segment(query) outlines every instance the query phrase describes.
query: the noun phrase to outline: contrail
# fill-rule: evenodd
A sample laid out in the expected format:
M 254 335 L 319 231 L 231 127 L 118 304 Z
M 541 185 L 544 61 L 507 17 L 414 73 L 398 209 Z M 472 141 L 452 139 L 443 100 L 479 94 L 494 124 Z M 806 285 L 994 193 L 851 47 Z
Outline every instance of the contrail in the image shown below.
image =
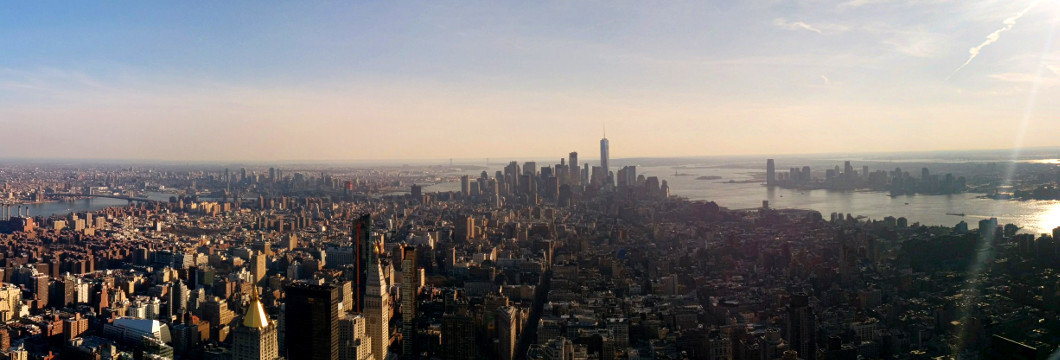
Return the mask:
M 1014 26 L 1016 21 L 1043 1 L 1041 0 L 1035 0 L 1026 8 L 1011 17 L 1007 18 L 1003 21 L 1004 26 L 1003 27 L 988 35 L 984 41 L 977 46 L 972 48 L 969 50 L 970 56 L 965 63 L 964 63 L 952 72 L 946 79 L 947 81 L 954 75 L 970 63 L 973 59 L 977 57 L 982 49 L 988 45 L 998 41 L 1001 33 L 1009 30 Z

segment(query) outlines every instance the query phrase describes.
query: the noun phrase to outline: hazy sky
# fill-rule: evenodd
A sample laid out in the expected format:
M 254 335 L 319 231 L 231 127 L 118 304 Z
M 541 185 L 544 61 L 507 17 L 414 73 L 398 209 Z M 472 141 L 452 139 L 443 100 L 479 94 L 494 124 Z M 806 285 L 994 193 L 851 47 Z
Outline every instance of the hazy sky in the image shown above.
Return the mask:
M 1052 45 L 1060 16 L 1060 1 L 866 0 L 835 1 L 734 0 L 719 1 L 321 2 L 99 2 L 39 1 L 0 4 L 0 157 L 125 158 L 177 160 L 303 160 L 560 157 L 573 149 L 589 160 L 598 156 L 598 141 L 605 123 L 613 157 L 973 149 L 1060 145 L 1060 46 Z

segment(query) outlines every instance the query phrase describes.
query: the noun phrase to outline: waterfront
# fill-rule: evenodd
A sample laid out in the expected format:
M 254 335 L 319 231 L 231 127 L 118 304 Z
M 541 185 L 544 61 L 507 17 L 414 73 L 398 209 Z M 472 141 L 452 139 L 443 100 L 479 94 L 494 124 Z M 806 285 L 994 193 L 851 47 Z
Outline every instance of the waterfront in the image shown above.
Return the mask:
M 13 217 L 21 205 L 24 212 L 28 208 L 29 216 L 36 216 L 49 217 L 55 215 L 60 216 L 64 216 L 72 212 L 82 212 L 97 211 L 109 207 L 121 207 L 129 204 L 128 200 L 98 197 L 92 197 L 83 199 L 50 201 L 39 203 L 35 203 L 16 205 L 11 206 L 11 213 Z M 159 192 L 146 192 L 146 197 L 151 200 L 167 202 L 174 194 Z
M 833 212 L 862 216 L 877 220 L 888 216 L 905 217 L 909 222 L 930 225 L 953 226 L 962 220 L 968 222 L 971 228 L 977 227 L 979 220 L 997 217 L 1001 224 L 1014 223 L 1029 233 L 1047 233 L 1060 224 L 1060 201 L 1027 201 L 982 199 L 978 193 L 966 193 L 950 195 L 920 195 L 891 197 L 882 192 L 848 192 L 821 190 L 770 189 L 760 184 L 765 171 L 756 169 L 745 163 L 701 163 L 675 166 L 638 166 L 638 175 L 655 176 L 668 182 L 672 195 L 698 200 L 712 201 L 731 209 L 759 208 L 766 199 L 771 207 L 785 209 L 809 209 L 819 211 L 826 217 Z M 128 205 L 126 200 L 103 198 L 92 198 L 27 205 L 32 216 L 64 215 L 73 212 L 96 211 L 107 207 Z M 443 182 L 436 184 L 424 184 L 424 192 L 460 191 L 459 182 Z M 147 196 L 154 200 L 167 201 L 172 194 L 151 192 Z M 460 171 L 476 177 L 482 169 Z M 697 180 L 701 176 L 717 176 L 718 180 Z M 500 167 L 488 169 L 490 176 Z M 403 194 L 408 191 L 390 193 Z M 966 214 L 958 216 L 948 214 Z
M 1023 228 L 1023 232 L 1034 233 L 1051 233 L 1052 229 L 1060 225 L 1060 201 L 1033 201 L 997 200 L 978 198 L 983 194 L 967 193 L 948 195 L 921 195 L 890 197 L 885 192 L 810 190 L 801 190 L 777 188 L 769 189 L 756 180 L 755 174 L 764 175 L 764 170 L 758 171 L 740 167 L 685 167 L 677 169 L 683 176 L 674 176 L 675 168 L 669 166 L 640 167 L 637 172 L 646 176 L 656 176 L 668 182 L 672 194 L 694 200 L 713 201 L 724 207 L 735 209 L 757 208 L 761 206 L 763 200 L 768 200 L 771 207 L 786 209 L 809 209 L 821 212 L 826 218 L 833 212 L 862 216 L 878 220 L 888 216 L 908 218 L 910 224 L 918 222 L 927 225 L 953 226 L 962 220 L 967 222 L 971 228 L 977 228 L 979 220 L 996 217 L 1001 224 L 1013 223 Z M 700 176 L 721 176 L 721 180 L 696 180 Z M 956 213 L 966 216 L 947 215 Z
M 779 188 L 770 189 L 764 186 L 764 159 L 757 161 L 704 162 L 661 166 L 637 166 L 638 175 L 655 176 L 668 182 L 671 195 L 697 200 L 713 201 L 721 206 L 733 209 L 759 208 L 766 199 L 771 207 L 782 209 L 807 209 L 819 211 L 827 218 L 832 211 L 879 220 L 889 216 L 908 218 L 910 224 L 917 223 L 928 225 L 953 226 L 962 220 L 968 223 L 970 228 L 977 228 L 979 220 L 996 217 L 1001 224 L 1015 223 L 1026 233 L 1051 233 L 1053 228 L 1060 226 L 1060 201 L 1040 201 L 996 200 L 981 198 L 979 193 L 964 193 L 949 195 L 918 195 L 891 197 L 885 192 L 863 191 L 800 190 Z M 445 182 L 424 186 L 423 192 L 460 191 L 460 182 Z M 717 176 L 718 180 L 697 180 L 701 176 Z M 502 167 L 496 166 L 486 170 L 491 176 Z M 482 170 L 461 172 L 476 177 Z M 948 214 L 965 214 L 960 216 Z
M 29 216 L 37 216 L 48 217 L 54 215 L 65 215 L 74 212 L 80 212 L 97 211 L 109 207 L 117 207 L 129 205 L 128 201 L 119 199 L 92 197 L 94 198 L 71 200 L 64 200 L 49 202 L 17 205 L 11 206 L 11 214 L 14 216 L 20 205 L 25 212 L 28 207 Z

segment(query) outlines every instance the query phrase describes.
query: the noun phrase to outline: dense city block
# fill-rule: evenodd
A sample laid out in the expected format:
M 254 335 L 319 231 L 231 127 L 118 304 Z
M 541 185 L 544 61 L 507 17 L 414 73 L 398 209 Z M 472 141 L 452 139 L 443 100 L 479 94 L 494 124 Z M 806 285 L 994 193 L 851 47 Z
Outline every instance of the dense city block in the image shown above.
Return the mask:
M 471 166 L 409 166 L 373 169 L 212 169 L 133 167 L 11 166 L 0 172 L 6 201 L 0 221 L 0 259 L 3 285 L 0 289 L 0 357 L 14 359 L 419 359 L 823 359 L 1041 358 L 1053 352 L 1060 329 L 1057 313 L 1060 257 L 1060 233 L 1033 235 L 991 219 L 953 227 L 923 226 L 904 218 L 864 219 L 845 214 L 769 208 L 729 210 L 714 203 L 671 197 L 666 181 L 637 174 L 637 167 L 588 166 L 573 152 L 551 165 L 512 162 L 492 175 Z M 28 201 L 74 205 L 80 199 L 101 197 L 125 203 L 96 210 L 30 215 Z M 907 173 L 858 172 L 848 169 L 828 175 L 821 185 L 857 188 L 887 177 L 892 184 Z M 765 185 L 786 185 L 802 176 L 776 176 L 770 166 Z M 423 191 L 447 183 L 459 184 L 459 189 Z M 607 139 L 601 142 L 602 158 L 607 159 Z

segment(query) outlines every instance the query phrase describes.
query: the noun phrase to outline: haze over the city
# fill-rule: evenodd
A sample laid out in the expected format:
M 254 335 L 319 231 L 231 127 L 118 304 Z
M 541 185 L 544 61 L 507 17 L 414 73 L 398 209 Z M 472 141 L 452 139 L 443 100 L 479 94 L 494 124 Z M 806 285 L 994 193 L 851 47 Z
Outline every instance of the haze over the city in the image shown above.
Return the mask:
M 1060 107 L 1052 105 L 1060 96 L 1060 52 L 1055 47 L 1060 1 L 915 1 L 911 0 L 662 2 L 572 2 L 270 3 L 248 2 L 196 3 L 19 3 L 0 5 L 0 152 L 4 157 L 254 161 L 399 159 L 562 156 L 555 149 L 570 149 L 592 154 L 605 125 L 616 157 L 948 150 L 1052 146 L 1060 129 Z

